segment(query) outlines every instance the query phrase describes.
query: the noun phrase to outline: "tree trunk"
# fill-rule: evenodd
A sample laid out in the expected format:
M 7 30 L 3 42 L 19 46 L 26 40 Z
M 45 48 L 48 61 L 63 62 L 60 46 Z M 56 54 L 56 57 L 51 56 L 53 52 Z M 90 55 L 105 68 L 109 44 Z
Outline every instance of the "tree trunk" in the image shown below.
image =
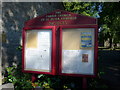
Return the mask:
M 112 38 L 110 38 L 109 43 L 109 48 L 112 48 Z
M 114 49 L 112 50 L 115 50 L 117 46 L 117 43 L 114 43 L 114 48 L 113 46 Z

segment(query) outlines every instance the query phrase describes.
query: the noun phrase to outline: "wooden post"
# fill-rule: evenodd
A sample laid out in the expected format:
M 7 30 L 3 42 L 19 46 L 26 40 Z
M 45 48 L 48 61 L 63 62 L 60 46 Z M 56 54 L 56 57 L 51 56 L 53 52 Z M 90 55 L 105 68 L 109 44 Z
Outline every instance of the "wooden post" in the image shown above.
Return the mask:
M 87 79 L 85 78 L 83 78 L 82 87 L 84 90 L 88 89 L 87 88 Z
M 36 81 L 37 79 L 37 75 L 33 74 L 32 75 L 32 83 Z

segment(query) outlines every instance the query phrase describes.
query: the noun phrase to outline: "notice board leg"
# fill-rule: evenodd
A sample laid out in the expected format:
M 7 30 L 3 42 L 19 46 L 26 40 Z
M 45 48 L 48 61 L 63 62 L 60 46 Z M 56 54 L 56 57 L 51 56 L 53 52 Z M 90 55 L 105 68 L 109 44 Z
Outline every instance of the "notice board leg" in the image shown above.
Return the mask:
M 37 79 L 37 75 L 33 74 L 32 75 L 32 82 L 35 82 Z
M 85 78 L 83 78 L 82 84 L 82 88 L 86 90 L 87 88 L 87 79 Z

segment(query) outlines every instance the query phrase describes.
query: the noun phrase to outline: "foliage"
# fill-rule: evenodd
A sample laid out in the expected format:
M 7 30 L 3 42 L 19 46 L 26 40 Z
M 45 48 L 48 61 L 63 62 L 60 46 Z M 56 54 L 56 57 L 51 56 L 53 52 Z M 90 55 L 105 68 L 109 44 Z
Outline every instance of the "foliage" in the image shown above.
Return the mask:
M 120 6 L 120 2 L 115 2 L 109 3 L 111 2 L 105 2 L 104 4 L 103 2 L 103 7 L 102 12 L 98 15 L 100 15 L 99 22 L 102 32 L 101 30 L 102 39 L 103 38 L 106 40 L 107 39 L 111 40 L 110 44 L 113 44 L 120 43 L 120 29 L 119 31 L 120 27 L 120 9 L 119 11 Z M 115 48 L 114 46 L 113 48 Z M 111 48 L 111 45 L 110 46 Z
M 7 81 L 6 82 L 14 83 L 13 84 L 15 89 L 19 90 L 23 89 L 28 88 L 32 88 L 32 83 L 30 79 L 31 79 L 31 74 L 23 73 L 21 71 L 21 67 L 20 66 L 16 67 L 17 66 L 13 66 L 11 67 L 7 67 L 6 69 L 8 73 Z M 28 90 L 29 90 L 30 89 L 28 89 Z
M 101 8 L 100 7 L 101 3 L 89 2 L 64 2 L 63 4 L 65 8 L 65 10 L 76 13 L 86 15 L 88 16 L 99 17 L 98 13 L 102 10 L 100 10 Z
M 89 16 L 96 17 L 98 18 L 99 28 L 100 28 L 99 35 L 99 42 L 101 43 L 105 41 L 109 40 L 110 46 L 111 49 L 112 47 L 113 45 L 113 48 L 116 48 L 116 44 L 119 43 L 120 43 L 120 29 L 119 31 L 120 27 L 120 9 L 119 11 L 120 6 L 120 2 L 103 2 L 105 3 L 101 2 L 103 3 L 99 2 L 77 2 L 78 1 L 76 0 L 76 2 L 65 2 L 63 4 L 65 8 L 65 10 L 76 13 L 85 15 Z
M 100 70 L 98 73 L 98 76 L 95 78 L 89 78 L 88 81 L 89 85 L 88 83 L 88 88 L 93 89 L 98 89 L 96 88 L 100 89 L 98 88 L 104 89 L 108 89 L 109 88 L 104 82 L 103 84 L 104 80 L 102 80 L 102 76 L 105 75 L 105 72 L 104 72 Z
M 21 65 L 17 66 L 16 68 L 16 66 L 8 67 L 7 68 L 8 75 L 7 80 L 6 82 L 10 82 L 13 83 L 15 90 L 18 90 L 27 89 L 39 87 L 40 88 L 48 88 L 52 90 L 59 88 L 65 88 L 63 89 L 71 88 L 76 90 L 76 88 L 81 88 L 82 82 L 81 83 L 82 79 L 83 78 L 77 77 L 73 77 L 63 76 L 59 76 L 55 75 L 57 76 L 48 75 L 40 74 L 37 76 L 38 80 L 33 83 L 31 80 L 31 78 L 32 74 L 24 73 L 22 73 L 21 69 Z M 98 78 L 94 78 L 94 79 L 92 78 L 88 79 L 88 84 L 89 88 L 107 88 L 107 87 L 103 82 L 102 80 L 101 82 L 101 75 L 105 74 L 103 73 L 105 72 L 99 72 L 98 74 Z
M 21 51 L 22 50 L 22 46 L 20 44 L 16 49 Z

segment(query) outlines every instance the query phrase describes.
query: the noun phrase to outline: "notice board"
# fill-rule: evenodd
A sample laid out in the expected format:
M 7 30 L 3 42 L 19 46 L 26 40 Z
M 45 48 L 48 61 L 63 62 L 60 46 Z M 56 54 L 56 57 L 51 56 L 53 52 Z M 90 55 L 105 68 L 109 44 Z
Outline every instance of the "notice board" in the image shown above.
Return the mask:
M 62 10 L 56 10 L 52 12 L 32 19 L 25 22 L 25 25 L 23 29 L 23 43 L 22 56 L 22 60 L 23 72 L 33 73 L 42 74 L 62 75 L 79 76 L 87 77 L 88 76 L 93 76 L 93 77 L 97 75 L 97 54 L 98 48 L 97 50 L 98 45 L 97 40 L 98 30 L 97 19 L 92 17 L 86 16 L 79 14 L 77 14 L 70 12 Z
M 67 29 L 62 29 L 62 52 L 61 67 L 62 65 L 61 73 L 66 74 L 77 74 L 90 75 L 94 75 L 94 44 L 95 40 L 94 39 L 95 33 L 95 29 L 93 28 L 71 28 Z
M 27 70 L 38 71 L 47 72 L 51 72 L 51 48 L 52 42 L 51 44 L 52 40 L 52 31 L 50 30 L 29 30 L 27 31 L 26 32 L 25 50 L 25 65 L 24 69 Z

